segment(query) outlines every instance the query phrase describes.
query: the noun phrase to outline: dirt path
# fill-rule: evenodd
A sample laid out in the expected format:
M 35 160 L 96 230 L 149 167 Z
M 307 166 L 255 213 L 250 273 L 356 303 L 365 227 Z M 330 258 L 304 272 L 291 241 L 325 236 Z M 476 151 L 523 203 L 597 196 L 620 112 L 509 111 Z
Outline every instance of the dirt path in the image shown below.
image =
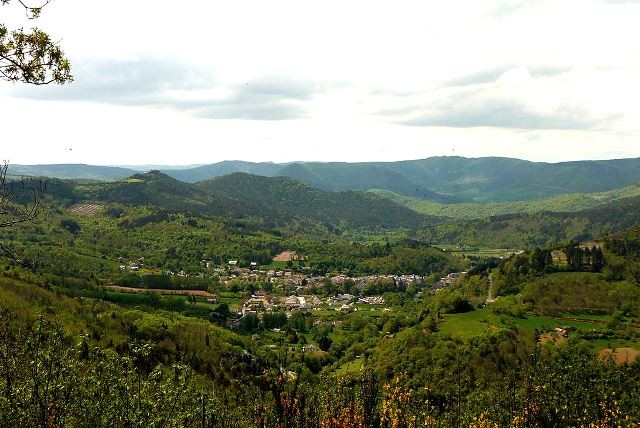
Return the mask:
M 636 349 L 630 348 L 610 348 L 599 351 L 599 355 L 601 359 L 607 359 L 613 357 L 614 361 L 619 365 L 624 364 L 629 364 L 634 362 L 638 357 L 639 353 Z
M 296 252 L 292 251 L 285 251 L 280 253 L 273 258 L 273 261 L 282 262 L 286 262 L 295 258 L 296 254 Z
M 494 274 L 490 273 L 488 278 L 489 280 L 489 284 L 488 293 L 486 301 L 486 304 L 492 303 L 496 300 L 492 297 L 493 295 L 493 275 Z

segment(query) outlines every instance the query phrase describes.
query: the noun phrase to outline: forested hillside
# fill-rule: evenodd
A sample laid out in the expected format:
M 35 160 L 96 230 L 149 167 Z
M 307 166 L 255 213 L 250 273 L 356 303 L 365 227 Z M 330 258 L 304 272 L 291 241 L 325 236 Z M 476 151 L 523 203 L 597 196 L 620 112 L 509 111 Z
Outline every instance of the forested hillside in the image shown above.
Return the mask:
M 228 161 L 192 168 L 167 170 L 162 172 L 179 180 L 193 183 L 236 172 L 242 172 L 265 176 L 285 176 L 298 179 L 311 186 L 330 191 L 383 189 L 402 195 L 440 203 L 524 201 L 566 194 L 604 192 L 634 184 L 640 180 L 640 159 L 549 163 L 531 162 L 517 159 L 489 157 L 485 158 L 434 157 L 418 160 L 391 162 L 370 162 L 354 163 L 334 162 L 256 163 L 237 161 Z M 65 178 L 86 178 L 108 180 L 119 180 L 136 172 L 119 168 L 78 165 L 13 166 L 10 173 Z
M 237 173 L 198 183 L 198 187 L 212 193 L 236 198 L 258 206 L 266 211 L 275 210 L 311 218 L 323 222 L 354 227 L 380 227 L 385 228 L 396 227 L 415 228 L 421 225 L 443 221 L 441 219 L 419 215 L 386 199 L 364 192 L 353 191 L 331 192 L 319 190 L 289 177 L 264 177 L 241 173 Z
M 626 187 L 605 192 L 595 193 L 583 193 L 567 194 L 551 197 L 526 201 L 502 202 L 470 203 L 441 203 L 429 201 L 414 197 L 403 196 L 386 190 L 375 189 L 368 191 L 382 196 L 421 214 L 458 219 L 477 219 L 500 215 L 522 213 L 557 212 L 573 212 L 592 208 L 616 200 L 640 195 L 640 185 L 636 184 Z
M 132 205 L 149 205 L 164 209 L 186 211 L 196 214 L 221 217 L 227 219 L 252 218 L 269 225 L 283 227 L 294 222 L 295 218 L 318 223 L 316 227 L 325 229 L 332 233 L 338 233 L 345 228 L 368 228 L 372 229 L 399 228 L 415 228 L 440 221 L 440 219 L 422 215 L 383 198 L 363 192 L 328 192 L 313 188 L 293 179 L 280 177 L 270 178 L 238 173 L 225 176 L 195 185 L 179 181 L 157 171 L 139 173 L 123 180 L 114 182 L 77 184 L 53 180 L 48 193 L 51 197 L 58 197 L 70 202 L 118 203 Z
M 447 222 L 425 228 L 418 235 L 428 242 L 506 248 L 525 248 L 573 240 L 578 241 L 588 241 L 603 235 L 620 231 L 640 223 L 640 197 L 623 198 L 585 210 L 569 213 L 539 212 L 541 213 L 500 215 L 474 220 Z
M 617 363 L 605 353 L 638 346 L 637 316 L 640 312 L 640 290 L 622 259 L 638 249 L 636 229 L 610 237 L 604 258 L 596 259 L 594 251 L 580 250 L 579 262 L 555 262 L 548 249 L 525 252 L 504 260 L 488 260 L 477 264 L 466 276 L 435 293 L 431 284 L 407 288 L 385 287 L 386 310 L 360 305 L 358 311 L 293 311 L 289 319 L 281 312 L 263 315 L 262 322 L 240 324 L 239 330 L 224 328 L 224 317 L 232 317 L 230 296 L 251 297 L 237 292 L 238 282 L 221 283 L 218 279 L 194 276 L 178 279 L 186 289 L 204 285 L 226 300 L 219 304 L 153 293 L 133 294 L 111 291 L 108 279 L 117 280 L 117 253 L 129 259 L 144 251 L 146 270 L 161 266 L 153 248 L 184 242 L 164 255 L 189 267 L 190 250 L 212 232 L 214 224 L 181 217 L 118 232 L 119 224 L 141 207 L 126 208 L 117 219 L 75 216 L 78 227 L 70 230 L 55 212 L 31 226 L 20 227 L 15 245 L 22 242 L 21 253 L 46 245 L 29 269 L 5 259 L 0 274 L 0 356 L 3 362 L 0 380 L 0 424 L 15 426 L 155 425 L 223 427 L 232 419 L 235 426 L 376 427 L 410 426 L 419 419 L 429 426 L 514 426 L 524 421 L 533 426 L 573 426 L 569 421 L 606 426 L 633 427 L 640 416 L 639 363 Z M 373 259 L 399 261 L 399 269 L 409 269 L 404 253 L 413 251 L 417 259 L 441 259 L 419 273 L 456 267 L 453 257 L 415 244 L 384 246 L 316 243 L 318 251 L 307 246 L 308 262 L 319 259 L 321 250 L 340 260 L 357 252 Z M 258 243 L 267 236 L 241 236 L 219 224 L 221 240 L 200 247 L 193 257 L 237 238 L 235 252 L 246 241 Z M 123 275 L 128 282 L 139 275 L 143 280 L 137 287 L 160 286 L 162 275 L 146 272 Z M 246 288 L 274 294 L 267 282 L 255 281 Z M 331 296 L 338 291 L 327 280 L 315 293 Z M 339 287 L 356 293 L 365 292 L 347 281 Z M 95 247 L 105 251 L 108 242 L 116 252 L 87 254 Z M 274 239 L 272 245 L 293 245 L 293 241 Z M 576 247 L 569 246 L 560 251 L 574 255 Z M 192 268 L 205 269 L 198 261 Z

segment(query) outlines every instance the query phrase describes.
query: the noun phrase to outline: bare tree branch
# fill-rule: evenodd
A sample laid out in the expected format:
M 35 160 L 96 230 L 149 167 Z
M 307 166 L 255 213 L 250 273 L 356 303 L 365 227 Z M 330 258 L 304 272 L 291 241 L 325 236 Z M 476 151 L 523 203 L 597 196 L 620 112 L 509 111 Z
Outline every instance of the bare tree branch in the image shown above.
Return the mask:
M 22 177 L 18 180 L 12 180 L 8 178 L 8 162 L 4 161 L 0 166 L 0 228 L 5 228 L 14 226 L 21 223 L 32 221 L 38 214 L 40 210 L 44 192 L 47 184 L 40 179 L 33 179 Z M 14 261 L 22 264 L 13 249 L 6 244 L 0 242 L 0 255 L 4 255 Z
M 45 0 L 45 2 L 38 6 L 31 6 L 23 0 L 18 0 L 18 3 L 23 6 L 28 19 L 34 19 L 38 18 L 40 14 L 42 9 L 49 4 L 53 0 Z M 10 3 L 13 0 L 0 0 L 0 2 L 3 6 Z

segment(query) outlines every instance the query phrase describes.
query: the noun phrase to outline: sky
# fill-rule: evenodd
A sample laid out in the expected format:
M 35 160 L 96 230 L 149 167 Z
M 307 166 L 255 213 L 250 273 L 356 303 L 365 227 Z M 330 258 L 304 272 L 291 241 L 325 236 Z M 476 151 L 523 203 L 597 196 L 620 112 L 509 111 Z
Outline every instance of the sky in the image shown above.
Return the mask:
M 0 22 L 12 28 L 37 25 L 58 41 L 71 61 L 74 83 L 62 86 L 33 86 L 0 81 L 0 158 L 18 164 L 81 163 L 108 165 L 166 164 L 175 165 L 202 164 L 234 159 L 253 161 L 389 161 L 451 155 L 472 157 L 502 156 L 549 162 L 640 157 L 640 0 L 563 0 L 333 1 L 244 1 L 56 0 L 47 5 L 38 20 L 28 21 L 16 1 L 0 7 Z

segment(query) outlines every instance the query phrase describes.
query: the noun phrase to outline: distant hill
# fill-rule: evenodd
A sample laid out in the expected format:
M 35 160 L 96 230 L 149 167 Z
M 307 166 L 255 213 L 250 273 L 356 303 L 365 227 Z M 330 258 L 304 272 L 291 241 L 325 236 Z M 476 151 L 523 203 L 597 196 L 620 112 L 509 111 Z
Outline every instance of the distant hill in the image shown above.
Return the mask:
M 242 173 L 235 173 L 198 183 L 198 187 L 214 194 L 240 198 L 248 203 L 252 203 L 261 209 L 277 210 L 293 215 L 302 216 L 326 223 L 355 227 L 398 227 L 413 228 L 430 223 L 434 223 L 442 220 L 421 215 L 379 196 L 359 191 L 329 192 L 314 188 L 295 179 L 287 177 L 265 177 Z
M 426 227 L 417 234 L 420 238 L 432 243 L 446 243 L 467 246 L 502 248 L 525 248 L 535 246 L 551 245 L 558 242 L 574 240 L 580 242 L 592 240 L 602 236 L 624 230 L 640 223 L 640 195 L 616 200 L 592 208 L 571 213 L 545 212 L 502 215 L 473 220 L 454 221 Z
M 256 163 L 241 161 L 223 161 L 223 162 L 186 169 L 182 169 L 162 170 L 165 174 L 182 181 L 193 183 L 237 172 L 242 172 L 256 175 L 267 176 L 274 176 L 278 175 L 284 164 L 278 164 L 266 162 L 264 163 Z
M 443 220 L 422 215 L 379 196 L 358 191 L 342 192 L 328 192 L 313 188 L 295 179 L 284 177 L 265 177 L 242 173 L 234 173 L 196 184 L 182 182 L 157 171 L 136 174 L 116 182 L 74 184 L 70 182 L 55 181 L 56 186 L 47 196 L 57 197 L 68 203 L 83 201 L 155 206 L 159 208 L 231 219 L 248 217 L 265 219 L 266 224 L 285 225 L 297 218 L 308 219 L 336 234 L 346 228 L 405 228 L 414 229 Z
M 118 182 L 102 183 L 82 186 L 85 190 L 85 198 L 98 201 L 121 203 L 133 205 L 150 205 L 162 208 L 228 218 L 241 217 L 249 215 L 255 215 L 258 211 L 257 207 L 241 198 L 216 193 L 206 192 L 195 185 L 177 180 L 159 171 L 152 171 L 143 173 L 138 173 Z M 276 210 L 265 210 L 262 215 L 269 216 L 275 215 Z
M 61 179 L 82 179 L 89 180 L 110 181 L 119 180 L 130 176 L 138 172 L 132 169 L 119 167 L 99 166 L 80 164 L 59 164 L 37 165 L 28 165 L 10 164 L 8 170 L 8 174 L 19 176 L 32 176 L 49 177 Z
M 440 203 L 525 201 L 568 194 L 605 192 L 640 182 L 640 159 L 629 159 L 551 163 L 531 162 L 517 159 L 490 157 L 482 158 L 434 157 L 426 159 L 394 162 L 341 163 L 299 162 L 283 164 L 228 161 L 192 168 L 163 170 L 167 175 L 185 182 L 193 183 L 236 172 L 242 172 L 270 177 L 285 176 L 298 179 L 309 185 L 323 190 L 336 191 L 382 189 L 402 195 Z M 95 167 L 84 165 L 52 165 L 28 166 L 12 165 L 9 173 L 70 178 L 117 180 L 130 176 L 137 171 L 113 167 Z
M 500 215 L 520 213 L 557 212 L 574 212 L 596 207 L 615 200 L 636 196 L 640 196 L 640 183 L 622 188 L 598 193 L 583 193 L 567 194 L 527 201 L 446 204 L 401 195 L 387 190 L 375 189 L 368 191 L 388 199 L 424 215 L 462 219 L 477 219 Z
M 233 172 L 246 172 L 267 176 L 286 176 L 295 178 L 320 189 L 333 191 L 383 189 L 402 195 L 443 203 L 467 201 L 490 202 L 532 200 L 566 194 L 603 192 L 627 186 L 640 181 L 640 159 L 630 159 L 552 163 L 531 162 L 517 159 L 489 157 L 485 158 L 435 157 L 429 159 L 390 162 L 341 163 L 299 162 L 286 164 L 231 162 L 225 162 L 197 168 L 178 171 L 165 171 L 171 176 L 191 182 Z

